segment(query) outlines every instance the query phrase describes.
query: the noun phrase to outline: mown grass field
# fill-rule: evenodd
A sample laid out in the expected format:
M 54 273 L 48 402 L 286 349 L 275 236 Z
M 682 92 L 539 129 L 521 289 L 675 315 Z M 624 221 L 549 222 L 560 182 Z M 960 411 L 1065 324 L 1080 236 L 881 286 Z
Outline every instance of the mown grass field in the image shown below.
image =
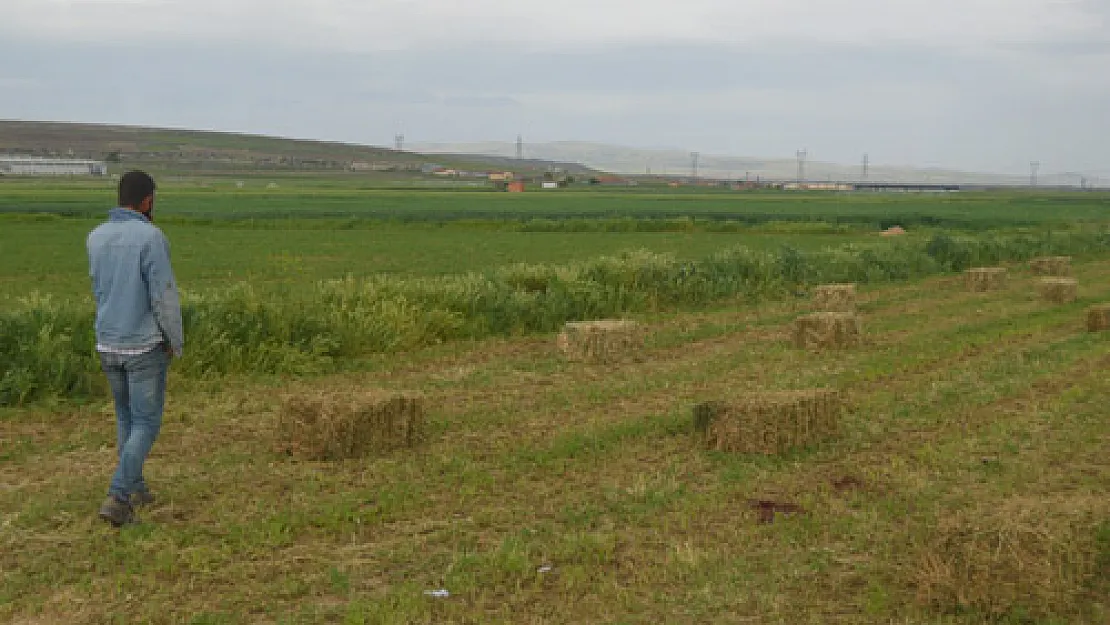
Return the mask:
M 1080 300 L 1060 306 L 1040 301 L 1023 263 L 1012 262 L 1010 285 L 1001 291 L 973 295 L 953 273 L 866 284 L 860 297 L 866 344 L 847 351 L 806 352 L 790 345 L 790 323 L 809 303 L 784 293 L 756 300 L 742 295 L 706 304 L 649 306 L 635 315 L 653 331 L 646 351 L 616 366 L 565 363 L 549 333 L 477 338 L 364 356 L 341 373 L 313 376 L 172 374 L 164 431 L 148 465 L 148 480 L 160 497 L 138 526 L 112 531 L 93 516 L 114 460 L 114 423 L 108 398 L 47 398 L 0 414 L 0 619 L 20 623 L 450 623 L 1104 623 L 1110 620 L 1110 422 L 1108 412 L 1110 334 L 1084 331 L 1084 307 L 1110 300 L 1110 259 L 1091 252 L 1076 261 Z M 424 229 L 399 225 L 295 231 L 168 222 L 180 274 L 217 286 L 224 270 L 232 283 L 253 272 L 304 285 L 339 268 L 316 260 L 318 244 L 383 271 L 441 274 L 505 261 L 556 262 L 623 248 L 621 237 L 647 237 L 636 246 L 698 257 L 726 236 L 744 237 L 772 250 L 787 240 L 772 232 L 556 233 L 561 239 L 474 225 Z M 275 448 L 276 416 L 283 394 L 367 388 L 421 391 L 430 402 L 431 433 L 419 448 L 361 460 L 306 463 Z M 837 439 L 780 458 L 704 452 L 692 432 L 690 409 L 696 401 L 812 386 L 840 388 L 850 403 Z M 85 221 L 0 221 L 0 257 L 12 292 L 41 284 L 64 297 L 69 284 L 85 286 L 79 250 Z M 967 585 L 989 599 L 965 601 L 945 589 L 953 573 L 935 565 L 971 543 L 991 554 L 991 536 L 1017 536 L 1050 545 L 1040 556 L 1060 573 L 1039 578 L 1036 557 L 1017 562 L 1029 571 Z M 359 255 L 361 238 L 385 232 L 416 269 Z M 751 500 L 797 503 L 803 512 L 762 524 Z M 281 274 L 269 260 L 246 260 L 274 238 L 294 256 Z M 838 234 L 807 234 L 813 247 L 870 240 L 855 227 Z M 457 238 L 437 260 L 412 247 L 437 235 Z M 1007 584 L 1051 590 L 1024 601 L 1009 598 Z M 436 588 L 450 591 L 445 599 L 423 595 Z M 77 265 L 81 279 L 63 277 Z

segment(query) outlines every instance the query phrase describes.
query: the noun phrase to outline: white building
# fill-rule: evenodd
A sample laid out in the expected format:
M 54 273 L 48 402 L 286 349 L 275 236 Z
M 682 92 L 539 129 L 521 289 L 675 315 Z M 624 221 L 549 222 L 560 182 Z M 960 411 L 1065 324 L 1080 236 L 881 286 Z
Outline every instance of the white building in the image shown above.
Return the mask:
M 0 176 L 94 176 L 107 176 L 108 170 L 106 163 L 92 160 L 44 158 L 12 155 L 0 155 Z

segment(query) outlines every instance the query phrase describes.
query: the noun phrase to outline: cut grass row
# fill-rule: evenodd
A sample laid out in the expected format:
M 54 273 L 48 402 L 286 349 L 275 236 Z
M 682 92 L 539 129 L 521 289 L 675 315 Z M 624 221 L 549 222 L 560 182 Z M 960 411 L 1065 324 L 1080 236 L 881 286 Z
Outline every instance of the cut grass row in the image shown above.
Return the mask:
M 465 395 L 479 382 L 491 387 L 469 404 L 445 402 L 436 439 L 416 454 L 329 465 L 291 463 L 265 449 L 265 427 L 272 400 L 258 387 L 175 397 L 172 413 L 189 415 L 188 429 L 169 427 L 153 466 L 158 482 L 168 485 L 168 504 L 151 512 L 156 523 L 105 541 L 87 513 L 112 454 L 90 442 L 79 449 L 52 446 L 15 459 L 44 477 L 3 497 L 31 501 L 10 524 L 11 540 L 44 548 L 18 551 L 3 565 L 14 593 L 16 614 L 66 615 L 92 623 L 125 608 L 155 621 L 206 612 L 213 621 L 345 622 L 677 622 L 752 619 L 765 622 L 982 622 L 984 613 L 941 614 L 914 604 L 913 547 L 928 538 L 935 519 L 964 508 L 969 495 L 988 506 L 1010 498 L 1105 492 L 1110 476 L 1103 453 L 1109 432 L 1096 399 L 1109 390 L 1100 372 L 1106 338 L 1083 333 L 1076 319 L 1080 307 L 1012 306 L 1021 284 L 1004 293 L 971 296 L 933 281 L 937 324 L 898 319 L 900 304 L 885 312 L 878 302 L 903 300 L 888 287 L 875 291 L 870 331 L 904 341 L 904 352 L 929 348 L 931 356 L 900 367 L 895 352 L 873 346 L 845 354 L 763 359 L 768 341 L 749 342 L 726 321 L 721 351 L 692 348 L 680 367 L 659 369 L 650 361 L 609 371 L 566 369 L 552 361 L 487 362 L 452 384 Z M 749 387 L 850 379 L 852 370 L 892 368 L 901 372 L 878 387 L 863 381 L 842 440 L 789 458 L 765 459 L 705 454 L 686 436 L 688 415 L 680 404 L 695 394 L 725 391 L 747 376 Z M 754 496 L 800 501 L 808 514 L 768 526 L 757 526 L 743 503 Z M 333 383 L 416 385 L 446 370 L 429 361 L 426 368 L 348 376 Z M 524 402 L 543 374 L 551 370 L 567 402 Z M 1056 608 L 1067 622 L 1100 622 L 1096 597 Z M 1106 264 L 1079 268 L 1090 296 L 1105 297 Z M 829 481 L 848 475 L 860 479 L 861 490 L 837 494 Z M 450 587 L 454 598 L 438 603 L 421 596 L 423 588 Z M 670 398 L 644 397 L 636 377 L 670 393 Z M 515 413 L 541 427 L 516 428 L 505 416 Z M 68 588 L 60 595 L 40 586 L 50 576 Z M 535 572 L 545 562 L 556 566 L 552 576 Z M 110 438 L 108 416 L 102 416 L 102 440 Z M 618 392 L 600 397 L 609 378 Z M 185 460 L 169 450 L 198 450 Z M 78 601 L 101 594 L 108 599 L 96 604 Z M 664 325 L 683 326 L 681 315 Z M 130 602 L 127 591 L 149 603 Z M 781 316 L 772 304 L 767 319 Z

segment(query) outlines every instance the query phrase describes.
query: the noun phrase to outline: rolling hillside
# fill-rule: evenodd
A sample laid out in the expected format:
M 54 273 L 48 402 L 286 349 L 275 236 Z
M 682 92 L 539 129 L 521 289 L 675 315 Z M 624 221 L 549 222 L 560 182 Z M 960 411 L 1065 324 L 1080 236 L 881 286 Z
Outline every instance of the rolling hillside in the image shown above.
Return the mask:
M 418 173 L 429 164 L 465 170 L 513 169 L 524 172 L 541 172 L 555 165 L 584 173 L 589 169 L 576 165 L 565 165 L 535 160 L 521 162 L 501 157 L 438 155 L 432 156 L 374 146 L 220 132 L 72 123 L 0 120 L 0 153 L 98 159 L 137 165 L 156 170 L 185 173 L 200 172 L 215 174 L 262 170 L 275 172 L 324 171 L 345 172 L 353 169 L 365 174 L 403 172 Z

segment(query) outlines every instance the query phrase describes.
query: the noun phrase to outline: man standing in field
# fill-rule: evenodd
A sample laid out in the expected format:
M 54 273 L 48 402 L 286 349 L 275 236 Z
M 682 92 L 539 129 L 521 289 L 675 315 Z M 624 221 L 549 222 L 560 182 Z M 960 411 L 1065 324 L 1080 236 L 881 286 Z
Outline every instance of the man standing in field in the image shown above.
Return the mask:
M 171 356 L 180 357 L 183 347 L 183 333 L 178 293 L 169 258 L 169 244 L 162 232 L 153 225 L 155 182 L 147 173 L 132 170 L 122 177 L 119 184 L 118 207 L 109 211 L 109 219 L 90 233 L 87 244 L 93 290 L 96 301 L 96 348 L 112 391 L 117 419 L 118 464 L 98 516 L 117 527 L 134 522 L 134 506 L 153 503 L 153 496 L 147 488 L 143 476 L 143 464 L 161 428 L 167 374 Z

